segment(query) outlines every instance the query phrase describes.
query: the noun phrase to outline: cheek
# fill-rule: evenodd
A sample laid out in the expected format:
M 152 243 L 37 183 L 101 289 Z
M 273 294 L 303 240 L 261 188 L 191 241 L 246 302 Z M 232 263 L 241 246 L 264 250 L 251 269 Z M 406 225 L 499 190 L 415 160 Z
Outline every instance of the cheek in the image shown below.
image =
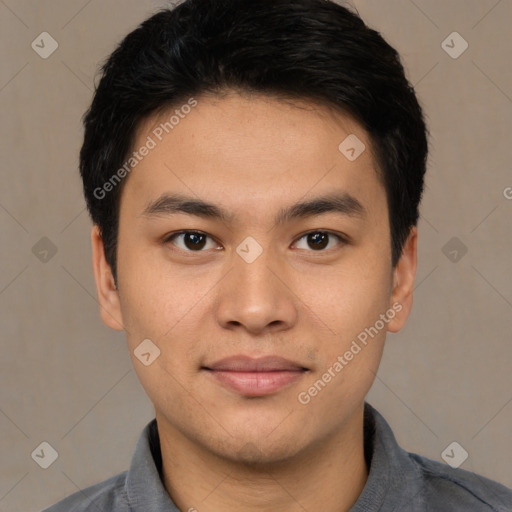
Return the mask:
M 130 260 L 126 258 L 119 268 L 120 301 L 128 345 L 131 352 L 134 364 L 142 384 L 151 396 L 163 382 L 167 382 L 167 387 L 179 387 L 180 383 L 187 382 L 197 368 L 201 356 L 200 345 L 197 341 L 200 335 L 202 320 L 211 306 L 205 296 L 205 291 L 211 288 L 204 283 L 206 277 L 190 279 L 177 272 L 173 276 L 165 267 L 147 264 L 142 257 L 138 259 L 134 255 Z M 134 351 L 144 339 L 150 339 L 158 348 L 161 353 L 151 366 L 145 367 L 133 355 Z
M 391 278 L 387 269 L 382 263 L 360 259 L 352 264 L 348 262 L 336 268 L 331 267 L 322 275 L 317 275 L 313 278 L 303 280 L 299 295 L 310 310 L 309 315 L 313 320 L 317 319 L 319 324 L 336 344 L 341 340 L 348 340 L 355 336 L 366 327 L 372 326 L 382 313 L 388 309 Z
M 118 271 L 120 299 L 124 323 L 128 332 L 134 335 L 158 339 L 163 338 L 186 316 L 195 314 L 194 306 L 204 294 L 204 283 L 199 279 L 187 279 L 182 272 L 166 263 L 165 259 L 158 250 L 146 251 L 133 248 L 126 244 L 123 250 L 120 242 L 120 254 L 124 249 L 123 256 L 118 259 Z
M 165 411 L 167 416 L 183 420 L 183 419 L 190 415 L 191 401 L 193 405 L 195 401 L 190 397 L 194 396 L 188 391 L 189 387 L 186 378 L 178 372 L 182 366 L 176 361 L 169 362 L 168 360 L 164 360 L 165 355 L 163 354 L 148 367 L 144 366 L 138 361 L 133 362 L 136 373 L 141 384 L 145 392 L 157 411 Z M 194 398 L 198 400 L 199 396 Z
M 126 337 L 134 368 L 142 385 L 152 402 L 163 410 L 170 409 L 175 410 L 179 414 L 184 393 L 199 370 L 200 354 L 200 346 L 197 342 L 197 323 L 192 318 L 169 314 L 160 310 L 158 306 L 138 309 L 131 304 L 124 309 L 130 312 L 130 331 L 126 333 Z M 156 347 L 150 349 L 158 354 L 153 361 L 147 366 L 135 355 L 142 352 L 138 348 L 144 339 L 149 339 Z M 171 310 L 172 303 L 166 311 Z

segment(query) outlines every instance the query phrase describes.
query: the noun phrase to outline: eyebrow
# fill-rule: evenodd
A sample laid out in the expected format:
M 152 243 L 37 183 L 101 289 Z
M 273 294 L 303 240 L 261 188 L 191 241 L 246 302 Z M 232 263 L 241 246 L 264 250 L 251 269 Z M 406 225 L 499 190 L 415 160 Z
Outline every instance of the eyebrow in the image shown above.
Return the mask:
M 275 224 L 282 224 L 298 218 L 304 218 L 332 212 L 351 217 L 362 219 L 366 217 L 367 211 L 360 201 L 348 193 L 344 192 L 324 195 L 305 201 L 298 202 L 286 208 L 282 208 L 277 214 L 274 220 Z M 142 212 L 141 216 L 150 217 L 182 213 L 229 223 L 233 220 L 234 215 L 221 207 L 202 200 L 176 194 L 165 194 L 149 203 Z

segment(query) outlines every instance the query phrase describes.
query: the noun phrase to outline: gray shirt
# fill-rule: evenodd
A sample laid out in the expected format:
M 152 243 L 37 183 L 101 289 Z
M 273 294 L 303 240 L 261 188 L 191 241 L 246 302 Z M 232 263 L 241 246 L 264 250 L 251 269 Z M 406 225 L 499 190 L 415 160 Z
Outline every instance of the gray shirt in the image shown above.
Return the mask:
M 399 447 L 389 426 L 382 416 L 369 404 L 365 403 L 364 424 L 365 456 L 370 470 L 365 487 L 350 512 L 445 512 L 491 511 L 512 512 L 512 490 L 493 481 L 461 469 L 454 469 L 447 465 L 406 451 Z M 161 478 L 162 461 L 156 419 L 145 427 L 137 444 L 129 470 L 107 480 L 72 495 L 42 512 L 180 512 L 163 486 Z

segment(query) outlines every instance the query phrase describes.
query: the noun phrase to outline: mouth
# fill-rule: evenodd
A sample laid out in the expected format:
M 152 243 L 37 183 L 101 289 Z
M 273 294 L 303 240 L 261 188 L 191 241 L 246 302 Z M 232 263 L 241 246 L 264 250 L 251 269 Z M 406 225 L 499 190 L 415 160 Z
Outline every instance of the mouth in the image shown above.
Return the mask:
M 225 387 L 239 394 L 250 397 L 266 396 L 275 393 L 299 380 L 310 370 L 297 363 L 280 357 L 272 356 L 257 358 L 251 358 L 247 356 L 233 356 L 202 367 L 212 378 Z

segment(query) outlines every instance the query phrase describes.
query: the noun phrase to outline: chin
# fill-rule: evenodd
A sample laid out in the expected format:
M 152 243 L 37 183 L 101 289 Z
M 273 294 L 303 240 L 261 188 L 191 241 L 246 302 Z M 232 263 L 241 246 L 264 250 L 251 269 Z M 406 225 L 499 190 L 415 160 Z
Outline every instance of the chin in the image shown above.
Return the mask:
M 275 467 L 277 465 L 282 464 L 298 456 L 301 450 L 302 444 L 298 436 L 290 432 L 283 431 L 281 436 L 270 436 L 252 430 L 249 432 L 240 433 L 235 437 L 225 438 L 223 442 L 209 448 L 217 454 L 217 455 L 231 462 L 238 463 L 252 467 L 258 467 L 263 469 L 267 466 Z

